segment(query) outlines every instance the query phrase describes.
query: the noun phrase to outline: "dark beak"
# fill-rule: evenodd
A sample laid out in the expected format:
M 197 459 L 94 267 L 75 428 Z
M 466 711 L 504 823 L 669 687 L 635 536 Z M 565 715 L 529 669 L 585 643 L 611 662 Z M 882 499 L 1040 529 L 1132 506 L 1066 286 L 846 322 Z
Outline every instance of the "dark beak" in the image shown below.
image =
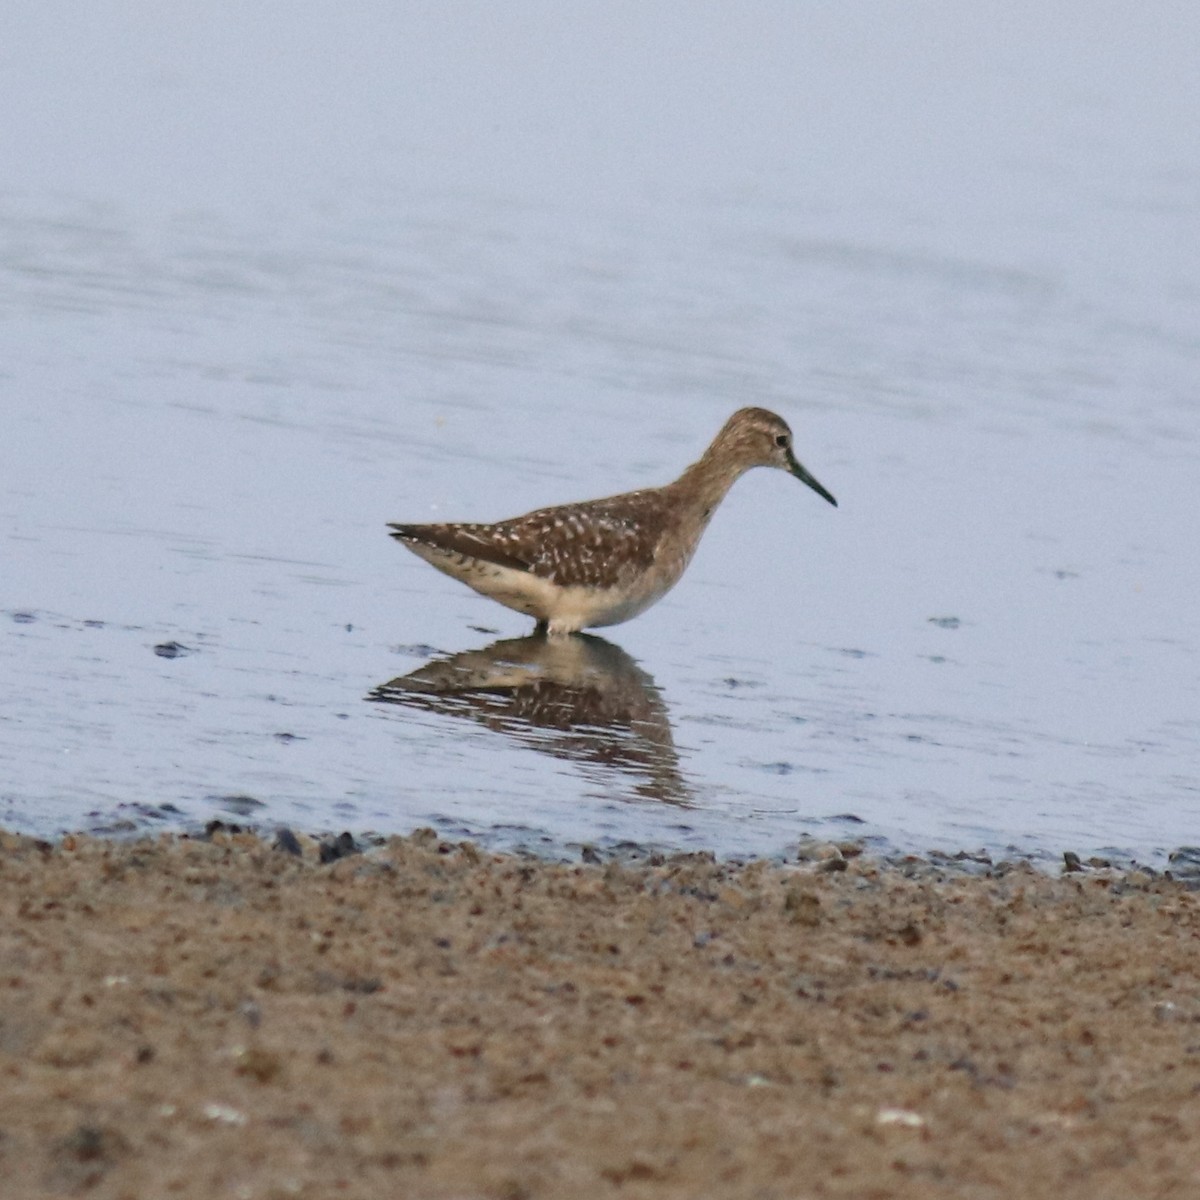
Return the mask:
M 833 495 L 823 487 L 820 483 L 789 451 L 787 458 L 789 472 L 808 486 L 832 505 L 836 507 L 837 502 Z

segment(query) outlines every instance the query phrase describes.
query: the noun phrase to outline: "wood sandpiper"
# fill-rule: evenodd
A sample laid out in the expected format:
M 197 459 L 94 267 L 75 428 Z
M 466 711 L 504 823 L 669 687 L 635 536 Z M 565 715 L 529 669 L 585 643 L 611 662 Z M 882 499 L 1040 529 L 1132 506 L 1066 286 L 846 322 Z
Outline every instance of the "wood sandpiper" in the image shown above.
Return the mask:
M 495 523 L 389 524 L 392 536 L 435 567 L 503 605 L 536 618 L 537 631 L 562 634 L 628 621 L 661 598 L 682 576 L 713 513 L 737 478 L 755 466 L 785 469 L 836 507 L 836 500 L 793 455 L 791 430 L 781 416 L 753 406 L 733 413 L 701 458 L 670 484 L 599 499 L 545 508 Z

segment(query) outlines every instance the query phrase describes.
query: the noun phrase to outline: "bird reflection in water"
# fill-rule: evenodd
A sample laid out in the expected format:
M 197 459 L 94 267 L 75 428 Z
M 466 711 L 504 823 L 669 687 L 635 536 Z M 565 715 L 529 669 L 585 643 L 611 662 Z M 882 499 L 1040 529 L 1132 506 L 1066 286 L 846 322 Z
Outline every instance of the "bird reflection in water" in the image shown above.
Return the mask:
M 625 651 L 599 637 L 581 634 L 552 638 L 537 634 L 522 638 L 500 640 L 484 648 L 435 659 L 412 672 L 374 688 L 366 699 L 468 718 L 560 759 L 601 768 L 606 786 L 622 781 L 637 796 L 685 806 L 690 799 L 680 769 L 665 705 L 654 681 Z

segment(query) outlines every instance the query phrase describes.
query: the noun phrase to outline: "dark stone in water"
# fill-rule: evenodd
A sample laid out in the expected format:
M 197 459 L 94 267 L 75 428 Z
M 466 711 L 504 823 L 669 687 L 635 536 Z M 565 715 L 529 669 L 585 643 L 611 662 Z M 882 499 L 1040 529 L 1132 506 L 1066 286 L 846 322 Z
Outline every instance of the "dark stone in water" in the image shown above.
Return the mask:
M 153 646 L 154 652 L 157 656 L 172 659 L 193 653 L 192 649 L 180 643 L 173 641 L 161 643 Z
M 319 862 L 324 865 L 361 852 L 352 835 L 348 831 L 342 833 L 331 841 L 321 843 L 319 849 Z
M 243 832 L 243 827 L 233 823 L 229 823 L 216 819 L 212 819 L 205 826 L 203 835 L 206 840 L 210 840 L 214 835 L 219 833 L 238 834 Z
M 275 850 L 297 857 L 302 857 L 302 849 L 296 835 L 288 827 L 281 827 L 277 831 L 273 846 Z

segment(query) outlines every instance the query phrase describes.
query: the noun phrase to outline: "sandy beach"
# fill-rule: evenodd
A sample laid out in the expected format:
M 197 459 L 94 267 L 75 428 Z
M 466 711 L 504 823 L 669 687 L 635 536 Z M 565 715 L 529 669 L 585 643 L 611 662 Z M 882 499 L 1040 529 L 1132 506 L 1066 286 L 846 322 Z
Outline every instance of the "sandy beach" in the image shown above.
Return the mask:
M 719 864 L 703 856 L 562 865 L 488 853 L 422 832 L 322 863 L 317 842 L 218 830 L 206 838 L 169 837 L 126 844 L 72 836 L 56 845 L 0 834 L 0 1195 L 7 1197 L 580 1197 L 1195 1197 L 1200 1188 L 1200 894 L 1166 874 L 1087 870 L 1056 877 L 1004 863 L 973 875 L 923 862 L 886 865 L 836 851 L 797 865 Z

